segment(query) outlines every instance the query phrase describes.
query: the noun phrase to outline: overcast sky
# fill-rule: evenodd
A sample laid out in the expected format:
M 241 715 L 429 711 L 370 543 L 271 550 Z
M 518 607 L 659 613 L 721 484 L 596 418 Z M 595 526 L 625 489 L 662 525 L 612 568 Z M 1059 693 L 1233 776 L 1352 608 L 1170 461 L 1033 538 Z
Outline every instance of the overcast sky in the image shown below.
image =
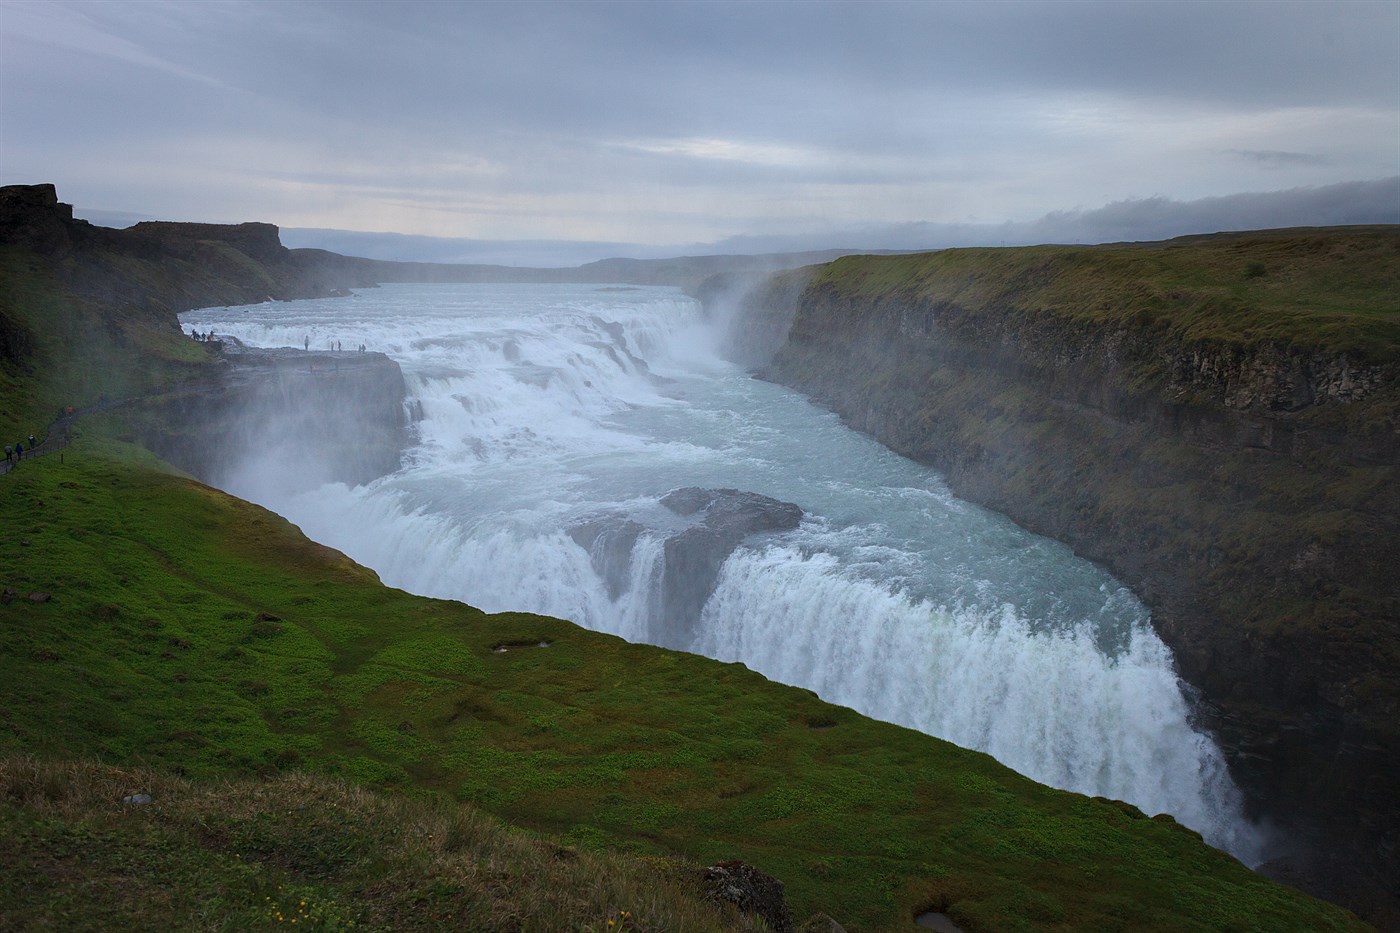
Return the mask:
M 1393 2 L 835 3 L 649 3 L 21 2 L 0 0 L 0 167 L 4 183 L 53 182 L 80 209 L 213 222 L 261 220 L 281 225 L 494 240 L 582 240 L 645 244 L 806 241 L 895 225 L 934 231 L 1081 215 L 1111 205 L 1163 205 L 1249 193 L 1331 191 L 1400 175 L 1400 3 Z M 1395 184 L 1376 190 L 1400 202 Z M 1379 205 L 1400 219 L 1400 203 Z

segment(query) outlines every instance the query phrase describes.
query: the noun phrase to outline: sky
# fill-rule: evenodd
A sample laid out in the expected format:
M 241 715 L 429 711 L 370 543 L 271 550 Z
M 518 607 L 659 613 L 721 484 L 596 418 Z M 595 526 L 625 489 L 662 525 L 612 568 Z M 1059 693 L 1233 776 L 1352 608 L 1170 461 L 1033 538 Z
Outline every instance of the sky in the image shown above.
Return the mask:
M 84 2 L 0 0 L 0 184 L 53 182 L 81 216 L 114 224 L 142 218 L 219 222 L 266 221 L 314 241 L 344 230 L 404 235 L 361 239 L 423 252 L 448 240 L 541 249 L 564 240 L 613 254 L 711 246 L 730 251 L 859 246 L 936 247 L 966 241 L 1133 239 L 1260 225 L 1230 222 L 1255 217 L 1280 225 L 1400 220 L 1400 2 L 873 2 L 385 3 L 363 2 Z

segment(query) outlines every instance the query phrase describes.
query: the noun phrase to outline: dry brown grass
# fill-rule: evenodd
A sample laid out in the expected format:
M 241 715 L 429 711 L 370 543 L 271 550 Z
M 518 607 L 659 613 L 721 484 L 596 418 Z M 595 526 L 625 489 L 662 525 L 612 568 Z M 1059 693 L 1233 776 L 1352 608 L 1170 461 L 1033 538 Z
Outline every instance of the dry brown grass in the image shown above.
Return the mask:
M 13 841 L 0 860 L 0 929 L 233 929 L 297 924 L 322 929 L 466 929 L 488 931 L 763 930 L 761 922 L 703 901 L 699 885 L 699 866 L 677 860 L 575 850 L 548 838 L 522 833 L 471 807 L 431 799 L 381 794 L 328 778 L 293 773 L 268 780 L 193 782 L 159 772 L 82 762 L 47 762 L 28 757 L 0 758 L 0 791 L 6 835 Z M 122 798 L 147 793 L 153 802 L 135 807 Z

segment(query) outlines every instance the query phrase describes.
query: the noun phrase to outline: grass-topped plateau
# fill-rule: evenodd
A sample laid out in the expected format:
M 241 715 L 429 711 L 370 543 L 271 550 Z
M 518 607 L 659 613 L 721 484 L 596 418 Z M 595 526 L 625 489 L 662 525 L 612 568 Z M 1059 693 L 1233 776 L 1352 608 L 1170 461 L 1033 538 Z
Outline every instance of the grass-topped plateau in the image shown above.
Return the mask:
M 1214 342 L 1239 345 L 1266 343 L 1303 347 L 1325 354 L 1347 353 L 1369 362 L 1395 362 L 1400 356 L 1400 239 L 1394 228 L 1348 228 L 1345 232 L 1325 230 L 1274 231 L 1213 237 L 1188 237 L 1166 243 L 1093 247 L 1048 246 L 1007 249 L 954 249 L 909 255 L 845 257 L 821 267 L 813 283 L 845 297 L 861 297 L 890 309 L 918 304 L 951 306 L 970 316 L 999 314 L 1006 308 L 1085 322 L 1124 322 L 1160 329 L 1187 343 Z
M 954 491 L 1103 564 L 1144 599 L 1182 677 L 1197 692 L 1200 721 L 1217 738 L 1251 807 L 1290 828 L 1310 883 L 1390 926 L 1400 921 L 1395 842 L 1400 828 L 1400 733 L 1397 729 L 1400 595 L 1395 569 L 1400 553 L 1400 226 L 1262 231 L 1131 245 L 954 250 L 897 257 L 850 257 L 781 278 L 757 298 L 776 308 L 786 296 L 790 328 L 764 375 L 830 405 L 849 425 L 942 472 Z

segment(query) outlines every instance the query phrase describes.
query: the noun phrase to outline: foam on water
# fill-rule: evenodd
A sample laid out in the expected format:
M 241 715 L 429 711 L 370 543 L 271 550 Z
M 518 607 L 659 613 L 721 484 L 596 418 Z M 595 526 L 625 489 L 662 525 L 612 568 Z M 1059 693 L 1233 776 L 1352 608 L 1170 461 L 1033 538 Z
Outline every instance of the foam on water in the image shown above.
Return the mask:
M 229 490 L 277 509 L 313 536 L 375 569 L 387 583 L 426 595 L 463 600 L 489 611 L 533 610 L 640 641 L 656 622 L 667 571 L 664 542 L 677 520 L 658 501 L 680 485 L 743 489 L 800 505 L 807 516 L 797 531 L 750 540 L 727 559 L 688 646 L 715 658 L 741 661 L 774 679 L 809 687 L 831 701 L 992 754 L 1023 773 L 1055 786 L 1128 800 L 1150 813 L 1168 812 L 1248 862 L 1259 858 L 1260 835 L 1241 816 L 1239 796 L 1211 739 L 1195 730 L 1170 658 L 1139 600 L 1100 569 L 997 515 L 956 500 L 935 473 L 892 454 L 785 389 L 751 379 L 716 355 L 721 341 L 690 300 L 672 290 L 553 286 L 389 286 L 338 299 L 194 311 L 183 320 L 257 346 L 367 346 L 398 359 L 422 418 L 404 470 L 364 487 L 332 485 L 290 493 L 263 485 L 258 472 L 229 464 Z M 603 516 L 639 530 L 620 574 L 608 580 L 568 529 Z

